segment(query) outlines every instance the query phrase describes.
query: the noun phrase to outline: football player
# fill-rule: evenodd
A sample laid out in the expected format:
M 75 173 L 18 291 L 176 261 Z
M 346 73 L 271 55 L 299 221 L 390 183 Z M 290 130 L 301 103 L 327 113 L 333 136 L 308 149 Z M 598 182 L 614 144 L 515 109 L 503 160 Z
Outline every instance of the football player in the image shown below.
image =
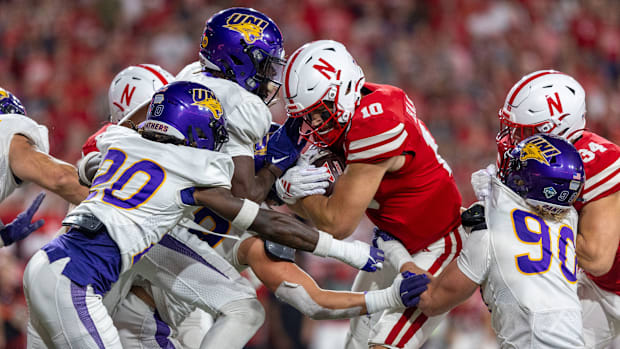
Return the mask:
M 197 83 L 179 82 L 165 86 L 153 96 L 146 121 L 140 134 L 130 129 L 113 125 L 97 139 L 97 148 L 102 150 L 103 160 L 92 185 L 89 197 L 69 214 L 62 223 L 72 228 L 49 243 L 29 261 L 24 277 L 24 288 L 30 310 L 32 327 L 48 346 L 57 347 L 73 346 L 82 348 L 121 347 L 117 331 L 101 300 L 121 274 L 128 270 L 196 205 L 209 206 L 243 231 L 250 228 L 262 236 L 302 249 L 334 257 L 354 265 L 368 264 L 368 247 L 335 243 L 329 234 L 311 229 L 292 217 L 269 210 L 261 210 L 253 201 L 235 198 L 229 190 L 233 167 L 229 156 L 215 151 L 227 140 L 223 108 L 211 90 Z
M 461 199 L 449 166 L 437 152 L 437 145 L 424 124 L 417 116 L 414 104 L 404 91 L 394 86 L 367 83 L 362 70 L 342 44 L 331 40 L 320 40 L 304 45 L 292 54 L 285 69 L 284 84 L 285 101 L 289 118 L 304 120 L 302 135 L 317 146 L 328 147 L 332 152 L 343 154 L 347 167 L 336 183 L 331 196 L 315 195 L 305 197 L 286 190 L 286 186 L 278 186 L 280 198 L 297 199 L 291 207 L 301 215 L 312 220 L 318 228 L 332 233 L 336 239 L 343 239 L 351 235 L 365 213 L 376 226 L 376 242 L 384 251 L 389 265 L 376 273 L 359 272 L 353 286 L 355 292 L 387 287 L 394 276 L 403 271 L 424 272 L 435 276 L 460 252 L 464 232 L 460 224 L 460 211 Z M 415 308 L 392 310 L 353 319 L 347 339 L 347 348 L 366 348 L 370 345 L 405 348 L 419 348 L 444 316 L 428 317 Z M 289 178 L 288 172 L 281 179 L 294 184 L 298 178 Z
M 620 169 L 620 146 L 586 129 L 586 102 L 584 89 L 574 78 L 558 71 L 542 70 L 526 75 L 511 88 L 499 113 L 501 129 L 497 137 L 500 161 L 504 153 L 529 134 L 541 132 L 558 135 L 568 140 L 576 147 L 584 162 L 586 177 L 585 189 L 575 206 L 579 213 L 579 223 L 576 245 L 579 266 L 586 272 L 579 275 L 578 289 L 583 309 L 585 345 L 590 348 L 606 348 L 620 333 L 620 218 L 617 213 L 620 209 L 620 178 L 617 174 Z
M 10 92 L 0 88 L 0 203 L 19 186 L 26 182 L 32 182 L 59 195 L 73 204 L 79 203 L 88 193 L 88 189 L 79 184 L 76 168 L 71 165 L 49 155 L 48 131 L 46 127 L 38 124 L 33 120 L 26 116 L 26 111 L 20 100 Z M 43 220 L 31 222 L 33 216 L 44 198 L 45 194 L 41 192 L 26 211 L 22 212 L 15 220 L 5 226 L 0 221 L 0 246 L 6 246 L 16 241 L 24 238 L 44 224 Z
M 472 231 L 459 256 L 430 284 L 427 291 L 423 293 L 418 307 L 428 316 L 444 313 L 470 297 L 480 285 L 483 298 L 491 313 L 493 327 L 501 348 L 584 348 L 581 309 L 577 293 L 577 260 L 575 248 L 578 214 L 572 206 L 583 188 L 585 180 L 583 163 L 577 150 L 566 140 L 554 135 L 538 134 L 525 139 L 507 154 L 500 178 L 492 177 L 484 205 L 475 205 L 463 214 L 463 225 L 472 225 Z

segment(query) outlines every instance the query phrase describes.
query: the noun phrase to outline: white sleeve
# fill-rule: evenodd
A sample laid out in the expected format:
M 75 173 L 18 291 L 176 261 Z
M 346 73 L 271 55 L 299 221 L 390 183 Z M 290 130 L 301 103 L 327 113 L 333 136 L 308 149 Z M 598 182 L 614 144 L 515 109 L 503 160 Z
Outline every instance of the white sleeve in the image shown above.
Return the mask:
M 47 127 L 40 125 L 33 120 L 25 116 L 16 114 L 6 114 L 0 116 L 0 130 L 3 146 L 8 151 L 12 137 L 16 134 L 22 134 L 32 141 L 39 150 L 45 153 L 49 153 L 49 146 L 48 131 Z
M 234 170 L 234 165 L 231 157 L 223 153 L 209 151 L 205 165 L 205 171 L 196 174 L 195 177 L 196 183 L 201 187 L 222 187 L 230 189 L 231 187 L 231 181 Z
M 267 106 L 258 98 L 257 98 L 242 104 L 238 105 L 232 110 L 227 110 L 227 129 L 229 133 L 229 141 L 224 144 L 221 151 L 233 157 L 238 156 L 254 156 L 254 145 L 263 139 L 269 130 L 272 120 L 271 114 Z
M 457 259 L 457 266 L 469 279 L 478 284 L 481 284 L 486 279 L 489 268 L 489 234 L 488 229 L 473 231 L 464 244 L 464 246 Z

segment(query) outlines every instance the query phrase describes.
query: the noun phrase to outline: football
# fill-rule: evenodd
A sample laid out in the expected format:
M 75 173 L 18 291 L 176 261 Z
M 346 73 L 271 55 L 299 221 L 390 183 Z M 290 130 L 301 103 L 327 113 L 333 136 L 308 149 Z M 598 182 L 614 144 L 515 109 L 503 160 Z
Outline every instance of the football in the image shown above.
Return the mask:
M 324 195 L 328 196 L 332 193 L 335 182 L 344 171 L 346 166 L 344 158 L 338 154 L 334 153 L 327 149 L 319 149 L 316 154 L 312 156 L 311 164 L 318 168 L 322 166 L 327 168 L 328 172 L 330 175 L 329 181 L 329 185 L 326 189 L 326 193 Z

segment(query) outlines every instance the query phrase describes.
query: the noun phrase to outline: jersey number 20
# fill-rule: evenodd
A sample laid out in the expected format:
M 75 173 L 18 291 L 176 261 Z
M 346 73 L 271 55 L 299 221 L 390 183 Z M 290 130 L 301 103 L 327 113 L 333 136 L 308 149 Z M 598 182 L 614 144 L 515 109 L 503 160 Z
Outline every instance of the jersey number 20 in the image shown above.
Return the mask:
M 124 209 L 133 209 L 138 207 L 152 197 L 162 184 L 165 178 L 165 171 L 161 166 L 151 160 L 145 159 L 135 162 L 124 169 L 115 182 L 102 188 L 96 188 L 99 186 L 110 181 L 123 166 L 126 159 L 126 154 L 119 149 L 111 148 L 107 153 L 102 165 L 107 161 L 112 162 L 105 172 L 98 175 L 93 181 L 91 192 L 86 200 L 91 199 L 101 191 L 103 191 L 102 201 L 117 207 Z M 115 195 L 115 191 L 122 191 L 126 184 L 138 173 L 141 173 L 149 178 L 136 191 L 122 198 Z

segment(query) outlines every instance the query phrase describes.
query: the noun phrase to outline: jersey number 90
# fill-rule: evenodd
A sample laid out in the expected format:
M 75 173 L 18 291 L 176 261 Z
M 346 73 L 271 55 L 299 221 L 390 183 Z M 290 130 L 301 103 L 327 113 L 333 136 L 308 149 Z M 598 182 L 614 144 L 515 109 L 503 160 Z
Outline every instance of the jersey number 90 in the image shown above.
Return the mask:
M 539 245 L 541 250 L 540 254 L 540 258 L 534 258 L 528 253 L 520 254 L 515 256 L 515 263 L 518 270 L 522 273 L 528 275 L 542 274 L 548 271 L 551 266 L 553 258 L 552 243 L 552 238 L 550 232 L 550 228 L 542 218 L 533 213 L 517 209 L 512 212 L 512 218 L 514 231 L 519 241 L 529 245 Z M 557 247 L 557 258 L 560 262 L 561 271 L 568 282 L 573 283 L 577 281 L 576 272 L 577 260 L 575 254 L 572 261 L 568 261 L 569 239 L 574 247 L 575 234 L 569 226 L 564 225 L 559 228 Z M 571 269 L 566 263 L 571 262 Z

